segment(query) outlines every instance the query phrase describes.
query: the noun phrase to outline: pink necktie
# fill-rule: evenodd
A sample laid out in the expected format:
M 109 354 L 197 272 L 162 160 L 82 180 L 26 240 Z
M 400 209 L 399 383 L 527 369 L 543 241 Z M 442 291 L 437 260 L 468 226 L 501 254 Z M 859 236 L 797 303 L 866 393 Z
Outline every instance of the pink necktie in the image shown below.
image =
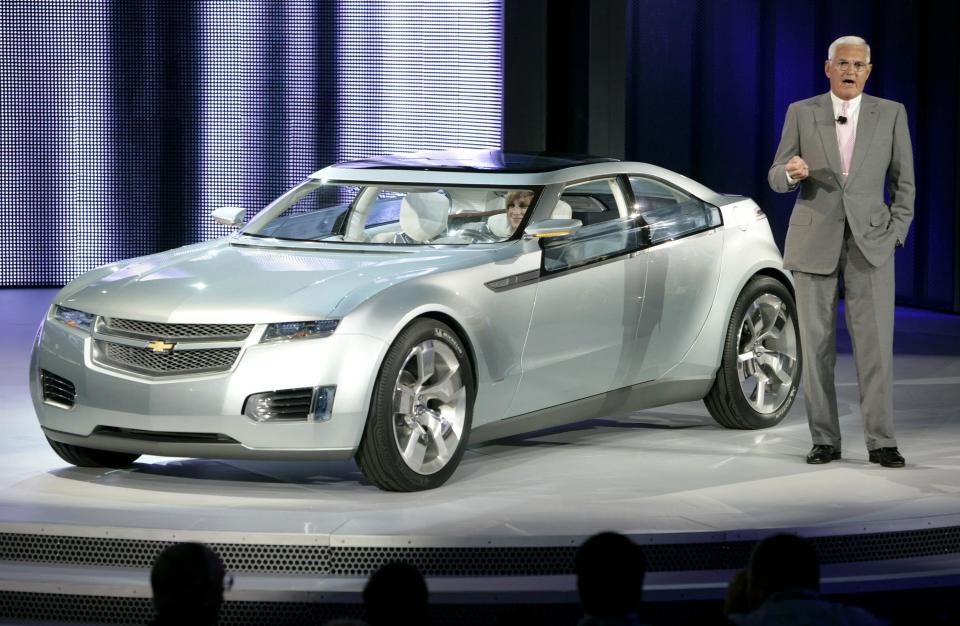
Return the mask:
M 851 164 L 855 141 L 855 134 L 856 130 L 852 120 L 848 119 L 845 124 L 837 124 L 837 135 L 841 159 L 842 169 L 842 174 L 845 178 L 848 176 Z M 841 107 L 841 116 L 847 119 L 849 105 L 849 101 L 843 101 Z

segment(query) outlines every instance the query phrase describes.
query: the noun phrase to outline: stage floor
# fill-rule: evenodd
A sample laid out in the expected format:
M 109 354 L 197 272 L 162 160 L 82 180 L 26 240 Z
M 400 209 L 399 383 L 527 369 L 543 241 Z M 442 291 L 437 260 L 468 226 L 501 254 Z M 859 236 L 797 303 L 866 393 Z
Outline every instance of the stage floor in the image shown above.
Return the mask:
M 599 419 L 527 437 L 518 437 L 469 449 L 453 478 L 442 488 L 428 492 L 400 494 L 382 492 L 364 481 L 353 461 L 320 463 L 174 459 L 144 456 L 131 470 L 100 470 L 69 467 L 49 449 L 36 422 L 27 388 L 29 349 L 54 290 L 1 289 L 0 302 L 0 397 L 5 435 L 0 441 L 0 532 L 153 539 L 372 546 L 508 547 L 571 546 L 599 530 L 614 529 L 647 543 L 750 539 L 773 529 L 797 530 L 805 535 L 845 535 L 960 527 L 960 316 L 897 308 L 895 347 L 895 412 L 900 447 L 908 467 L 891 470 L 866 462 L 855 373 L 848 340 L 842 332 L 837 370 L 844 459 L 824 466 L 809 466 L 802 461 L 811 444 L 801 395 L 784 423 L 768 431 L 727 431 L 714 423 L 700 402 L 638 412 L 629 419 Z M 956 558 L 940 565 L 938 575 L 957 576 Z M 570 590 L 571 580 L 553 586 Z

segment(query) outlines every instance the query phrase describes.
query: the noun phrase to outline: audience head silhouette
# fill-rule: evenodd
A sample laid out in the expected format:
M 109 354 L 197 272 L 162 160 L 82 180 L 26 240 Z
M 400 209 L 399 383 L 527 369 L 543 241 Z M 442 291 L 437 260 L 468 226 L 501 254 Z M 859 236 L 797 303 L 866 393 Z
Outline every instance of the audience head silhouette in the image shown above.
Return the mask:
M 154 563 L 150 576 L 153 593 L 153 601 L 157 616 L 155 624 L 175 624 L 179 626 L 216 624 L 223 599 L 226 571 L 220 558 L 208 547 L 199 543 L 181 543 L 170 546 L 163 550 Z
M 635 613 L 639 608 L 646 565 L 642 549 L 625 536 L 614 532 L 602 532 L 587 539 L 578 550 L 575 560 L 577 584 L 581 605 L 586 614 L 598 618 L 611 618 Z
M 748 571 L 748 583 L 751 606 L 760 606 L 772 593 L 789 589 L 803 589 L 819 591 L 820 585 L 820 573 L 818 559 L 812 543 L 798 536 L 789 534 L 777 534 L 765 538 L 754 547 L 750 560 Z
M 416 567 L 401 561 L 393 561 L 382 566 L 371 575 L 363 591 L 363 600 L 367 621 L 370 626 L 384 626 L 389 624 L 395 626 L 420 626 L 426 622 L 428 602 L 428 590 L 424 578 Z

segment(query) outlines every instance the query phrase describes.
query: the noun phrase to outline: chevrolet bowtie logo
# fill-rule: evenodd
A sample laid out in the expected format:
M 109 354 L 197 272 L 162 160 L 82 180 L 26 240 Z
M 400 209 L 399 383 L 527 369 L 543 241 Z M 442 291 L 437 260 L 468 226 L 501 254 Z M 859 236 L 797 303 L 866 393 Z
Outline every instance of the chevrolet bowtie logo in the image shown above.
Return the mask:
M 167 352 L 172 351 L 175 345 L 174 343 L 166 343 L 162 340 L 156 340 L 148 343 L 146 347 L 156 353 L 163 353 Z

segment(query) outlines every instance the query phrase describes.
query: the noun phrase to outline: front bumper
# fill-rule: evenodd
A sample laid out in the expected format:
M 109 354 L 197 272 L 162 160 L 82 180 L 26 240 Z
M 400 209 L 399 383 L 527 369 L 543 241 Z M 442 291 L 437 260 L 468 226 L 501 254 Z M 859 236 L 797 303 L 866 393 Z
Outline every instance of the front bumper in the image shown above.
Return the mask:
M 92 338 L 86 333 L 47 319 L 34 347 L 31 363 L 31 395 L 41 425 L 49 438 L 65 443 L 99 449 L 170 456 L 226 458 L 301 459 L 347 458 L 354 453 L 362 435 L 379 364 L 386 347 L 383 341 L 366 335 L 348 334 L 270 344 L 246 342 L 232 370 L 214 374 L 153 378 L 108 369 L 92 361 Z M 243 415 L 244 400 L 251 394 L 277 390 L 336 385 L 336 396 L 329 421 L 258 422 Z M 41 368 L 75 384 L 77 398 L 70 409 L 44 402 L 40 383 Z

